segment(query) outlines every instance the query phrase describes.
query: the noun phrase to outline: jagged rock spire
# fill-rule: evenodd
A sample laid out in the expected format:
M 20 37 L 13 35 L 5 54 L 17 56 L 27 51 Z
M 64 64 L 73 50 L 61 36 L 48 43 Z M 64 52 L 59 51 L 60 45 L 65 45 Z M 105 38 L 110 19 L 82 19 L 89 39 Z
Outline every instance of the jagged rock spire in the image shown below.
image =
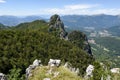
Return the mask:
M 79 43 L 83 45 L 76 44 L 83 47 L 81 48 L 80 46 L 81 49 L 85 50 L 88 54 L 92 55 L 91 47 L 90 46 L 87 39 L 87 36 L 81 32 L 77 31 L 74 31 L 69 34 L 68 35 L 64 28 L 64 24 L 60 18 L 60 16 L 56 14 L 55 15 L 51 16 L 49 24 L 49 32 L 53 31 L 57 31 L 59 36 L 61 39 L 70 40 L 71 42 L 80 41 L 76 43 Z M 76 37 L 77 35 L 77 39 L 76 41 Z M 83 41 L 85 42 L 80 42 Z M 72 39 L 74 40 L 71 40 Z
M 56 29 L 59 30 L 59 35 L 61 39 L 65 39 L 67 35 L 67 33 L 64 28 L 64 24 L 61 20 L 59 15 L 55 14 L 56 15 L 51 16 L 49 24 L 49 31 L 52 31 L 52 29 Z

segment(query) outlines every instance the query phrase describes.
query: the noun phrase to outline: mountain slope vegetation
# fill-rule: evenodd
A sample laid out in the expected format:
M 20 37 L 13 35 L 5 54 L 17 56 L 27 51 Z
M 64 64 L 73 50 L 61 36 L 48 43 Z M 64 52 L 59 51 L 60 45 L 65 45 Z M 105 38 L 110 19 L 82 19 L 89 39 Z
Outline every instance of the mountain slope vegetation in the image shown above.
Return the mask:
M 24 23 L 17 26 L 13 28 L 9 29 L 1 30 L 0 33 L 0 38 L 1 36 L 0 43 L 0 72 L 2 72 L 8 74 L 13 69 L 20 69 L 20 74 L 19 78 L 21 75 L 22 77 L 25 72 L 25 70 L 28 66 L 30 64 L 36 59 L 41 59 L 43 63 L 43 64 L 47 64 L 47 63 L 50 58 L 63 60 L 62 61 L 62 63 L 69 62 L 75 67 L 80 69 L 80 75 L 83 75 L 85 72 L 86 67 L 94 61 L 93 57 L 89 55 L 83 50 L 71 43 L 72 42 L 62 40 L 54 34 L 56 33 L 54 32 L 48 32 L 48 23 L 47 23 L 44 21 L 39 20 L 29 23 Z
M 95 43 L 97 44 L 91 44 L 93 53 L 96 58 L 96 60 L 98 60 L 102 62 L 108 62 L 110 66 L 111 64 L 111 67 L 119 67 L 120 65 L 119 61 L 120 63 L 120 56 L 119 58 L 120 54 L 120 48 L 119 50 L 120 46 L 119 43 L 120 45 L 120 38 L 116 37 L 98 37 L 96 38 L 95 39 Z
M 119 36 L 120 38 L 120 25 L 118 26 L 114 26 L 107 29 L 113 36 Z
M 83 80 L 83 79 L 79 77 L 81 76 L 77 76 L 74 72 L 72 72 L 68 69 L 63 66 L 61 66 L 58 68 L 54 70 L 58 72 L 61 74 L 56 77 L 53 77 L 52 73 L 51 75 L 46 75 L 47 69 L 48 71 L 47 66 L 43 66 L 41 67 L 36 68 L 33 72 L 33 76 L 29 78 L 31 79 L 28 80 L 43 80 L 45 76 L 46 78 L 49 77 L 53 80 Z

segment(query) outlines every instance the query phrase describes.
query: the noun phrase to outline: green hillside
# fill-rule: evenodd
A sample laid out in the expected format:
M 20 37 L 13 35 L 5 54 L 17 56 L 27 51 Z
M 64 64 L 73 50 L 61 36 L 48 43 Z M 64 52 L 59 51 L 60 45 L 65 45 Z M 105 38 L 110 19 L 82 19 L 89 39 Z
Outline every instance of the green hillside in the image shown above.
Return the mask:
M 11 70 L 15 70 L 14 74 L 18 71 L 20 70 L 20 75 L 17 77 L 23 76 L 24 72 L 25 74 L 25 69 L 36 59 L 41 59 L 45 66 L 50 58 L 56 59 L 61 59 L 62 61 L 62 63 L 68 62 L 72 63 L 72 66 L 77 67 L 80 69 L 80 75 L 83 75 L 87 66 L 94 61 L 92 56 L 90 56 L 83 50 L 71 43 L 72 42 L 62 40 L 58 37 L 54 35 L 56 33 L 52 32 L 48 32 L 48 23 L 47 23 L 44 21 L 33 21 L 35 22 L 28 23 L 24 23 L 17 26 L 13 28 L 0 31 L 0 64 L 0 72 L 8 74 L 11 73 Z
M 119 61 L 120 63 L 120 44 L 119 46 L 120 42 L 120 38 L 116 37 L 97 37 L 96 39 L 95 37 L 96 44 L 91 44 L 93 53 L 96 59 L 103 62 L 107 61 L 111 66 L 112 67 L 119 67 L 120 65 Z
M 113 36 L 119 36 L 120 38 L 120 26 L 114 26 L 107 29 Z
M 47 25 L 47 23 L 43 20 L 36 20 L 36 21 L 24 23 L 18 24 L 20 25 L 15 26 L 15 29 L 23 30 L 26 29 L 32 30 L 33 29 L 42 29 L 41 32 L 43 29 L 41 28 L 45 28 Z

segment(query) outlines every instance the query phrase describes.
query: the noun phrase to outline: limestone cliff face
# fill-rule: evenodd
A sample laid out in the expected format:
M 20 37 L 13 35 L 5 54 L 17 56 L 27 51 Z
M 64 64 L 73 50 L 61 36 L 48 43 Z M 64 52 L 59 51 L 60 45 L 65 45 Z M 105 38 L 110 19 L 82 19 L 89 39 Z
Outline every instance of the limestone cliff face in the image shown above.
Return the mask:
M 64 24 L 61 20 L 59 15 L 55 14 L 56 15 L 51 16 L 49 24 L 49 30 L 50 32 L 55 30 L 56 31 L 57 29 L 59 37 L 62 39 L 69 40 L 70 41 L 79 47 L 84 50 L 89 54 L 92 55 L 91 47 L 90 46 L 87 39 L 87 36 L 83 33 L 79 31 L 72 31 L 72 32 L 68 34 L 65 30 L 64 28 Z
M 65 39 L 67 37 L 67 33 L 64 28 L 64 24 L 61 20 L 59 15 L 55 14 L 56 15 L 51 16 L 49 24 L 49 31 L 53 31 L 51 30 L 55 29 L 59 31 L 59 35 L 61 39 Z

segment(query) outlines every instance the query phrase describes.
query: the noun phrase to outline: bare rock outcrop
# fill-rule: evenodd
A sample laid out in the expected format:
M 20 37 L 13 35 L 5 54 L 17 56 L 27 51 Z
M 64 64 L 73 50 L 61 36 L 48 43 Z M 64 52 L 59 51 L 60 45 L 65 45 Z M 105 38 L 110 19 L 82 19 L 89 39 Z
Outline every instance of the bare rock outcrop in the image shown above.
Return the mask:
M 0 80 L 7 80 L 7 78 L 5 74 L 1 73 L 0 74 Z
M 47 74 L 53 74 L 54 76 L 55 77 L 59 75 L 59 72 L 57 72 L 53 69 L 55 69 L 55 67 L 59 67 L 61 63 L 61 60 L 57 59 L 50 59 L 48 63 L 48 65 L 49 69 Z
M 86 79 L 90 79 L 88 78 L 93 77 L 93 73 L 94 67 L 93 65 L 89 65 L 86 70 L 85 80 Z
M 48 66 L 57 66 L 58 67 L 60 65 L 61 61 L 62 60 L 54 59 L 50 59 L 48 63 Z
M 120 68 L 113 68 L 110 70 L 111 72 L 112 73 L 120 74 Z
M 26 70 L 26 80 L 28 80 L 29 77 L 32 76 L 32 70 L 39 66 L 42 66 L 41 62 L 42 61 L 37 59 L 35 60 L 34 60 L 33 64 L 29 66 Z
M 49 32 L 50 32 L 54 30 L 54 31 L 58 31 L 58 36 L 62 39 L 67 39 L 67 33 L 64 28 L 64 24 L 61 20 L 59 15 L 55 14 L 56 15 L 51 16 L 49 24 Z

